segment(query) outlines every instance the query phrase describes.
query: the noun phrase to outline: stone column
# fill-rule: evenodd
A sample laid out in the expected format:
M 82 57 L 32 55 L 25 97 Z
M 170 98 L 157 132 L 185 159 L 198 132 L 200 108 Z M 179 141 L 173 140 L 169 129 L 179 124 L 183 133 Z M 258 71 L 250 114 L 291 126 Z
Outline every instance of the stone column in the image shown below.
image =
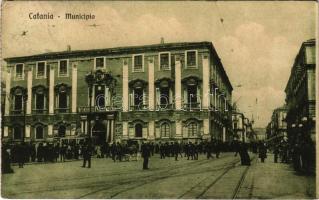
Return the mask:
M 122 134 L 123 138 L 124 139 L 128 139 L 128 122 L 127 121 L 123 121 L 122 123 L 123 127 L 122 126 L 123 136 Z
M 151 140 L 155 139 L 155 123 L 153 120 L 148 122 L 150 123 L 148 124 L 149 126 L 149 135 L 148 139 L 152 139 Z
M 176 133 L 175 134 L 176 138 L 182 138 L 182 123 L 179 119 L 178 122 L 176 119 L 176 125 L 175 123 L 176 127 Z
M 129 107 L 129 89 L 128 80 L 129 76 L 128 61 L 127 59 L 124 59 L 123 64 L 123 91 L 122 89 L 123 93 L 122 95 L 123 101 L 123 111 L 126 112 L 128 111 Z
M 209 65 L 209 60 L 207 55 L 203 55 L 202 65 L 203 67 L 203 81 L 202 92 L 203 96 L 202 101 L 202 108 L 207 110 L 210 104 L 209 87 L 209 78 L 210 74 Z
M 148 83 L 149 81 L 148 88 L 148 104 L 149 110 L 154 110 L 154 102 L 155 100 L 154 95 L 155 91 L 154 78 L 154 59 L 152 56 L 150 59 L 149 57 L 148 70 Z
M 49 70 L 49 114 L 53 114 L 54 112 L 54 67 L 49 65 L 48 64 Z
M 10 100 L 10 96 L 11 82 L 11 68 L 9 68 L 6 73 L 6 91 L 5 106 L 5 111 L 4 115 L 7 116 L 10 114 L 10 106 L 14 103 L 9 101 Z
M 9 130 L 8 126 L 4 126 L 4 137 L 8 137 L 9 133 L 8 135 Z
M 73 64 L 72 69 L 72 105 L 71 109 L 72 113 L 76 113 L 77 111 L 76 112 L 77 104 L 77 65 L 75 64 Z
M 223 134 L 222 141 L 225 142 L 226 142 L 226 129 L 227 128 L 223 127 Z
M 30 125 L 26 125 L 25 130 L 25 137 L 29 139 L 30 139 L 31 130 L 31 126 Z
M 210 122 L 209 124 L 209 119 L 207 118 L 208 119 L 204 119 L 203 122 L 203 138 L 209 138 L 209 134 L 210 126 L 209 128 Z
M 52 136 L 53 134 L 53 126 L 54 125 L 50 124 L 48 126 L 48 136 Z
M 33 71 L 31 67 L 29 67 L 31 68 L 27 70 L 27 91 L 28 97 L 27 101 L 26 114 L 29 115 L 31 114 L 32 110 L 32 84 L 33 76 L 32 78 L 33 73 L 32 73 Z
M 181 64 L 180 57 L 178 56 L 176 56 L 175 65 L 175 104 L 176 110 L 181 110 L 182 106 L 182 102 L 181 89 Z

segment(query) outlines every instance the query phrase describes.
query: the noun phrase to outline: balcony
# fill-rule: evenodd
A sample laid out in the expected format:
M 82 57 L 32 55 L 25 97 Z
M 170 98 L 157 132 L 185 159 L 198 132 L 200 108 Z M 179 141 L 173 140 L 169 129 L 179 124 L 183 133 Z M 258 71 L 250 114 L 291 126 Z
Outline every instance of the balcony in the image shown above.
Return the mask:
M 115 111 L 119 110 L 119 109 L 113 106 L 106 106 L 102 107 L 96 106 L 91 106 L 91 112 L 104 112 Z M 86 106 L 82 107 L 78 107 L 78 112 L 81 113 L 88 113 L 90 112 L 90 108 L 89 106 Z
M 70 112 L 70 108 L 55 108 L 55 113 L 69 113 Z
M 148 110 L 148 104 L 141 104 L 137 105 L 132 105 L 130 106 L 130 110 L 139 111 L 143 111 Z
M 11 112 L 9 112 L 13 115 L 22 115 L 23 114 L 23 110 L 11 110 Z
M 156 110 L 173 110 L 175 107 L 175 105 L 173 104 L 159 104 L 156 106 Z
M 48 110 L 46 109 L 32 109 L 32 114 L 47 114 Z
M 189 103 L 185 104 L 184 102 L 183 107 L 183 109 L 186 110 L 200 110 L 201 108 L 201 103 Z

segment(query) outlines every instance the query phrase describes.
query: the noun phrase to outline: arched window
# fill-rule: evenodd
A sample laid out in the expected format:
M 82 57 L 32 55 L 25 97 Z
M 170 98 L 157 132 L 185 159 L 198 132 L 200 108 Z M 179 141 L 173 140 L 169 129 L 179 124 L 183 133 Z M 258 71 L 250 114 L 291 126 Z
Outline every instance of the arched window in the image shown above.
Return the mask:
M 188 136 L 193 136 L 197 135 L 198 125 L 196 122 L 190 122 L 188 125 Z
M 40 125 L 38 125 L 35 130 L 36 134 L 36 136 L 35 134 L 36 139 L 43 139 L 44 137 L 44 127 Z
M 143 127 L 141 123 L 137 123 L 136 125 L 135 123 L 135 137 L 142 137 L 143 133 L 142 135 L 143 129 Z
M 168 122 L 165 122 L 161 124 L 160 130 L 161 134 L 161 137 L 170 137 L 170 126 Z
M 64 125 L 60 125 L 58 129 L 58 136 L 61 137 L 65 137 L 66 133 L 66 127 Z
M 13 139 L 17 140 L 22 139 L 22 136 L 23 132 L 22 134 L 23 131 L 21 126 L 15 126 L 13 129 Z

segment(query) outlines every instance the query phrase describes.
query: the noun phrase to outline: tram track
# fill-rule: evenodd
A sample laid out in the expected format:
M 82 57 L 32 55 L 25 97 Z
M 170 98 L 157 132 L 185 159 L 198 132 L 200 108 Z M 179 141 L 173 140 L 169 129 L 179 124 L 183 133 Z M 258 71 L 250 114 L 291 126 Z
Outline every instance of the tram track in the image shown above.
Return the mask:
M 133 186 L 121 190 L 110 195 L 110 198 L 113 198 L 117 196 L 122 193 L 132 190 L 133 190 L 144 185 L 157 181 L 163 180 L 169 178 L 187 175 L 185 174 L 180 174 L 179 172 L 179 175 L 175 174 L 174 170 L 180 170 L 181 168 L 177 168 L 175 167 L 174 169 L 170 169 L 165 171 L 162 171 L 156 174 L 153 174 L 149 176 L 145 177 L 143 177 L 144 179 L 140 184 L 136 184 L 136 180 L 135 179 L 125 184 L 129 184 L 127 185 L 133 184 Z M 103 191 L 107 191 L 112 189 L 117 186 L 121 184 L 122 183 L 118 183 L 118 184 L 112 187 L 108 187 L 102 188 L 98 190 L 90 192 L 79 197 L 77 198 L 84 198 L 87 196 Z M 204 162 L 199 163 L 199 165 L 198 162 L 194 162 L 192 163 L 198 164 L 197 166 L 197 167 L 208 163 L 213 160 L 203 160 Z M 188 165 L 183 167 L 182 168 L 184 170 L 188 168 L 192 168 L 193 167 Z M 163 175 L 161 174 L 165 173 L 163 174 L 167 173 L 169 174 Z M 222 158 L 226 158 L 228 157 L 224 157 Z M 223 159 L 218 159 L 221 160 Z M 186 173 L 189 174 L 191 173 Z
M 153 177 L 158 178 L 155 176 L 157 176 L 163 173 L 168 173 L 169 171 L 173 171 L 179 169 L 183 170 L 186 168 L 191 168 L 193 165 L 200 166 L 208 163 L 213 160 L 195 160 L 189 163 L 185 163 L 185 162 L 177 165 L 176 164 L 172 170 L 171 167 L 173 166 L 166 166 L 162 168 L 155 168 L 155 170 L 159 170 L 155 173 L 157 174 L 152 174 L 144 176 L 135 176 L 115 184 L 110 184 L 105 180 L 97 182 L 94 182 L 93 185 L 88 186 L 74 185 L 68 185 L 66 189 L 65 185 L 64 185 L 47 189 L 31 191 L 20 191 L 19 194 L 38 193 L 44 192 L 61 191 L 70 189 L 70 187 L 75 187 L 75 189 L 79 188 L 95 188 L 100 186 L 104 186 L 101 190 L 104 190 L 108 188 L 113 188 L 119 185 L 135 183 L 136 182 L 136 178 L 143 179 L 147 179 Z M 102 176 L 99 174 L 100 178 L 113 176 L 133 174 L 131 170 L 130 172 L 113 174 L 107 173 Z M 96 178 L 96 174 L 95 176 L 85 177 L 80 177 L 82 178 L 77 177 L 72 179 L 68 179 L 66 180 L 72 182 L 76 181 L 77 182 L 84 179 L 92 178 Z M 33 184 L 41 183 L 41 180 L 38 179 L 36 182 L 20 182 L 15 184 L 19 185 L 24 183 L 28 183 L 28 185 Z M 56 182 L 62 181 L 66 181 L 65 179 L 61 179 L 59 180 L 54 180 L 54 184 Z M 226 156 L 222 158 L 227 158 L 230 156 Z M 169 176 L 173 175 L 171 172 Z M 11 193 L 10 195 L 15 195 Z M 106 188 L 105 186 L 106 184 L 107 186 Z M 12 186 L 13 184 L 9 185 Z M 88 195 L 83 195 L 86 196 Z
M 235 161 L 229 166 L 225 167 L 223 172 L 209 184 L 194 198 L 198 199 L 202 199 L 207 191 L 221 180 L 230 170 L 234 169 L 239 162 L 240 161 Z M 245 178 L 250 167 L 251 166 L 247 166 L 244 171 L 241 175 L 239 180 L 233 192 L 232 193 L 232 199 L 236 199 L 237 196 L 245 179 Z M 188 194 L 190 193 L 201 184 L 202 184 L 210 178 L 209 176 L 203 179 L 198 183 L 188 190 L 178 197 L 180 199 L 184 197 Z M 256 158 L 254 157 L 252 160 L 253 160 Z

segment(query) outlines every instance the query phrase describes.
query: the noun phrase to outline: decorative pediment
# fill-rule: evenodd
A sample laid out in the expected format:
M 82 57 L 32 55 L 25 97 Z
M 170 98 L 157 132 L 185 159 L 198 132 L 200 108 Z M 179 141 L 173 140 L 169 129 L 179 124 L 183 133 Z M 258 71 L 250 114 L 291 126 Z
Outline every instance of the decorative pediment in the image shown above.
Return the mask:
M 43 94 L 47 92 L 48 89 L 44 86 L 42 85 L 37 85 L 33 87 L 32 86 L 32 91 L 35 93 L 39 94 Z
M 60 93 L 69 92 L 71 88 L 72 87 L 64 83 L 60 83 L 56 85 L 55 85 L 54 89 L 56 93 Z
M 116 83 L 116 79 L 112 76 L 111 72 L 99 69 L 95 71 L 88 74 L 87 74 L 85 79 L 87 83 L 87 84 L 91 85 L 96 84 L 105 84 L 109 86 L 117 84 Z
M 12 88 L 11 87 L 10 93 L 14 95 L 22 95 L 28 91 L 25 90 L 27 89 L 20 86 L 16 86 Z
M 144 88 L 146 87 L 148 83 L 145 81 L 140 79 L 137 79 L 133 80 L 129 82 L 129 86 L 132 88 Z
M 182 79 L 182 83 L 186 85 L 198 85 L 201 81 L 201 79 L 195 76 L 187 76 L 189 77 L 184 77 L 186 78 Z
M 167 87 L 171 87 L 174 83 L 174 81 L 172 79 L 168 78 L 164 77 L 166 78 L 162 78 L 155 81 L 156 88 L 157 87 L 163 88 Z

